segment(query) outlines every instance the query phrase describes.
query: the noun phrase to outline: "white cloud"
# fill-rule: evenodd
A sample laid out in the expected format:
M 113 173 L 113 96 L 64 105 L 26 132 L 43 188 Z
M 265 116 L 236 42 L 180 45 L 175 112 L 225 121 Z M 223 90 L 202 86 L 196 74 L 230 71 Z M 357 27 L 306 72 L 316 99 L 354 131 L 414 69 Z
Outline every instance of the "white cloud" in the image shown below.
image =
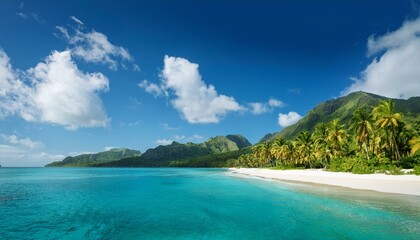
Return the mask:
M 164 129 L 172 131 L 176 131 L 180 129 L 180 127 L 173 127 L 166 123 L 163 123 L 162 125 Z
M 16 114 L 22 115 L 21 116 L 26 119 L 31 118 L 25 114 L 26 111 L 21 111 L 24 109 L 28 109 L 28 101 L 29 87 L 16 77 L 16 74 L 13 69 L 10 63 L 10 60 L 5 52 L 0 48 L 0 118 Z
M 0 144 L 0 164 L 4 167 L 39 167 L 43 166 L 48 163 L 55 161 L 62 160 L 65 156 L 61 154 L 53 154 L 44 152 L 37 150 L 44 147 L 43 143 L 38 141 L 34 141 L 27 137 L 25 138 L 20 138 L 15 135 L 7 135 L 1 134 L 0 141 L 6 142 L 6 144 Z
M 16 15 L 24 19 L 27 19 L 29 17 L 24 13 L 20 12 L 16 12 Z
M 132 71 L 140 71 L 140 67 L 134 63 L 134 59 L 126 48 L 112 44 L 108 39 L 108 37 L 104 34 L 93 30 L 89 31 L 85 31 L 85 27 L 80 27 L 76 29 L 71 28 L 69 29 L 59 26 L 56 27 L 70 45 L 70 51 L 72 55 L 81 59 L 87 62 L 94 63 L 104 64 L 108 65 L 110 69 L 117 70 L 120 64 L 123 68 L 127 68 L 124 62 L 132 63 Z M 69 17 L 80 26 L 85 24 L 80 20 L 73 16 Z
M 103 127 L 107 125 L 108 118 L 98 93 L 99 92 L 109 91 L 109 86 L 108 79 L 101 73 L 85 73 L 81 72 L 72 60 L 69 50 L 62 52 L 53 52 L 45 61 L 45 63 L 39 63 L 36 67 L 29 70 L 29 74 L 35 86 L 35 91 L 33 97 L 34 105 L 39 109 L 40 116 L 34 116 L 44 122 L 53 123 L 63 125 L 70 129 L 76 129 L 80 127 L 95 127 L 99 126 Z
M 284 105 L 284 103 L 282 101 L 272 98 L 271 97 L 267 103 L 261 103 L 257 102 L 249 103 L 250 110 L 252 114 L 257 115 L 265 113 L 270 112 L 274 109 L 272 108 L 283 107 Z
M 193 142 L 198 141 L 203 139 L 204 137 L 200 135 L 195 134 L 191 136 L 179 135 L 174 135 L 170 138 L 172 139 L 160 139 L 156 141 L 157 144 L 162 145 L 168 145 L 175 141 L 178 142 Z
M 407 98 L 420 95 L 420 19 L 420 18 L 412 21 L 406 21 L 399 29 L 377 37 L 371 36 L 368 40 L 368 56 L 383 53 L 374 59 L 361 74 L 361 78 L 353 78 L 353 83 L 341 93 L 344 95 L 356 91 L 366 91 L 393 98 Z
M 15 144 L 28 148 L 32 149 L 43 148 L 44 146 L 44 144 L 42 142 L 38 141 L 34 141 L 27 137 L 25 138 L 19 138 L 18 136 L 14 135 L 7 135 L 1 134 L 2 138 L 11 144 Z
M 170 145 L 173 141 L 174 140 L 162 139 L 158 139 L 156 142 L 156 144 L 161 145 Z
M 117 147 L 108 147 L 110 146 L 106 147 L 105 146 L 104 151 L 109 151 Z
M 281 101 L 273 98 L 270 98 L 268 102 L 268 105 L 271 107 L 283 107 L 284 105 L 285 104 Z
M 133 64 L 132 67 L 133 71 L 135 71 L 140 72 L 141 70 L 141 69 L 138 64 Z
M 69 51 L 59 52 L 55 51 L 42 62 L 25 72 L 25 77 L 28 83 L 21 81 L 13 71 L 6 54 L 0 48 L 0 117 L 12 115 L 18 115 L 27 121 L 38 122 L 43 122 L 61 125 L 69 129 L 76 129 L 80 127 L 102 127 L 106 126 L 109 120 L 98 93 L 108 91 L 108 80 L 102 73 L 84 73 L 79 70 L 76 64 L 72 61 L 71 56 Z
M 259 103 L 255 102 L 256 103 L 249 103 L 251 113 L 255 114 L 256 115 L 265 113 L 269 111 L 270 111 L 268 106 L 267 105 L 263 103 Z
M 74 16 L 70 16 L 71 19 L 75 22 L 80 25 L 84 25 L 84 23 L 80 20 Z
M 294 124 L 299 121 L 302 117 L 302 116 L 295 112 L 290 112 L 286 114 L 279 113 L 278 118 L 278 124 L 282 127 L 286 127 Z
M 61 154 L 54 154 L 43 152 L 38 152 L 31 149 L 26 148 L 22 148 L 22 146 L 15 146 L 0 144 L 0 164 L 4 167 L 40 167 L 45 165 L 50 162 L 55 161 L 62 160 L 65 156 Z
M 214 86 L 206 84 L 202 79 L 198 69 L 198 64 L 192 63 L 186 59 L 182 58 L 165 56 L 164 61 L 164 68 L 161 73 L 162 79 L 162 84 L 163 88 L 171 92 L 174 98 L 171 101 L 172 105 L 181 113 L 182 117 L 190 123 L 217 123 L 229 112 L 241 111 L 244 108 L 238 104 L 233 97 L 229 97 L 224 95 L 218 94 Z
M 144 89 L 146 92 L 151 94 L 155 96 L 155 97 L 162 96 L 164 92 L 164 90 L 158 85 L 154 83 L 149 83 L 148 80 L 144 80 L 138 84 L 139 87 Z
M 20 154 L 23 154 L 25 151 L 16 147 L 15 147 L 8 145 L 4 145 L 0 144 L 0 155 L 5 157 L 9 157 Z

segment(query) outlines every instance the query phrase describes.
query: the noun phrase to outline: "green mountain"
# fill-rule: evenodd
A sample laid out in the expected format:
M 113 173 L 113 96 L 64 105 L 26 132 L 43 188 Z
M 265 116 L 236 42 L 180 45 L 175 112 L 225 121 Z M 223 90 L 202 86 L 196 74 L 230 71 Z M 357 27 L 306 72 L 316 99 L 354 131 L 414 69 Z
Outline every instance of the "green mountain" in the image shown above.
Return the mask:
M 219 162 L 226 160 L 224 156 L 229 159 L 229 155 L 222 155 L 225 153 L 229 153 L 237 151 L 251 145 L 247 139 L 240 135 L 230 135 L 226 136 L 217 136 L 205 142 L 196 144 L 194 143 L 190 143 L 182 144 L 174 141 L 172 144 L 164 146 L 159 146 L 153 149 L 149 149 L 139 157 L 135 157 L 123 159 L 116 161 L 104 163 L 100 163 L 94 166 L 123 167 L 153 167 L 176 166 L 181 166 L 194 165 L 194 167 L 198 167 L 215 166 L 211 161 L 217 158 Z M 218 155 L 216 158 L 200 158 L 204 156 L 215 156 Z M 202 160 L 194 162 L 192 161 L 198 158 Z
M 133 150 L 125 148 L 114 148 L 110 150 L 93 154 L 84 154 L 72 157 L 71 155 L 67 157 L 61 161 L 53 162 L 45 166 L 47 167 L 83 167 L 90 166 L 103 163 L 119 160 L 125 158 L 136 157 L 141 156 L 141 151 Z
M 226 138 L 227 138 L 235 143 L 238 147 L 240 149 L 251 146 L 253 145 L 243 136 L 239 134 L 235 134 L 237 135 L 227 135 Z
M 271 140 L 278 137 L 285 139 L 292 139 L 298 135 L 301 131 L 313 131 L 316 124 L 323 122 L 328 122 L 337 118 L 344 124 L 348 124 L 354 111 L 359 108 L 365 107 L 372 109 L 378 105 L 381 101 L 389 99 L 385 97 L 365 92 L 355 92 L 346 96 L 320 103 L 315 108 L 311 110 L 301 119 L 295 124 L 287 127 L 278 133 L 268 134 L 262 138 L 260 142 Z M 396 110 L 402 114 L 405 121 L 411 123 L 420 120 L 420 97 L 413 97 L 406 100 L 402 99 L 392 99 L 395 103 Z

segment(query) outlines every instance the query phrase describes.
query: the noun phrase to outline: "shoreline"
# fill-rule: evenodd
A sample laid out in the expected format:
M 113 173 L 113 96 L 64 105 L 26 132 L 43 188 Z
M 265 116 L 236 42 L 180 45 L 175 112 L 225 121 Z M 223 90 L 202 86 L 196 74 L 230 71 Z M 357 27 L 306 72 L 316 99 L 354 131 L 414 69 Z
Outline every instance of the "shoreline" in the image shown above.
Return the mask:
M 229 171 L 234 174 L 265 178 L 273 179 L 283 181 L 291 181 L 298 182 L 319 184 L 342 187 L 360 190 L 368 190 L 385 193 L 402 194 L 420 196 L 420 176 L 412 175 L 396 175 L 374 174 L 355 174 L 343 172 L 328 172 L 321 169 L 295 170 L 277 170 L 253 168 L 229 168 Z

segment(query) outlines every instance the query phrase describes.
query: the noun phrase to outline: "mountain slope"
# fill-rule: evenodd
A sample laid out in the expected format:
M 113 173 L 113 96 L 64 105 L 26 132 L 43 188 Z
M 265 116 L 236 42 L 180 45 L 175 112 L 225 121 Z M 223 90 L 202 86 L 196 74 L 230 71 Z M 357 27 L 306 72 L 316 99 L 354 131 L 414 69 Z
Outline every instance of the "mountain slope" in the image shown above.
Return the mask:
M 236 143 L 237 147 L 240 149 L 251 146 L 253 145 L 243 136 L 239 134 L 235 134 L 237 135 L 227 135 L 226 138 L 227 138 L 235 143 Z
M 49 164 L 46 166 L 93 166 L 101 167 L 105 166 L 120 167 L 160 167 L 169 166 L 176 161 L 179 166 L 184 165 L 183 161 L 191 161 L 198 157 L 221 154 L 237 151 L 251 145 L 247 139 L 240 135 L 230 135 L 226 136 L 218 136 L 211 138 L 205 142 L 196 144 L 197 143 L 190 143 L 182 144 L 174 141 L 172 144 L 149 149 L 140 156 L 140 154 L 127 156 L 112 160 L 101 158 L 98 162 L 96 155 L 101 155 L 104 153 L 92 154 L 86 154 L 75 157 L 68 157 L 62 161 Z M 201 164 L 204 166 L 213 166 L 216 164 L 205 161 L 210 161 L 214 158 L 208 157 L 210 158 L 204 158 L 198 163 L 191 163 L 190 165 L 197 166 Z M 232 155 L 219 155 L 217 159 L 218 162 L 222 162 Z
M 235 152 L 242 149 L 246 146 L 248 146 L 249 141 L 244 137 L 240 135 L 229 135 L 227 136 L 218 136 L 211 138 L 205 142 L 196 144 L 194 143 L 190 143 L 182 144 L 175 142 L 169 145 L 163 146 L 159 146 L 153 149 L 149 149 L 140 157 L 130 158 L 96 165 L 102 167 L 106 166 L 109 167 L 155 167 L 178 166 L 191 166 L 195 167 L 218 166 L 230 156 Z M 203 156 L 210 156 L 204 159 Z M 197 159 L 201 159 L 198 161 L 194 161 Z M 230 139 L 236 140 L 235 142 L 231 140 Z
M 124 158 L 137 157 L 141 155 L 140 151 L 123 148 L 114 148 L 110 150 L 93 154 L 84 154 L 72 157 L 70 155 L 61 161 L 54 162 L 46 165 L 46 167 L 84 167 L 107 162 L 119 160 Z
M 366 107 L 371 110 L 378 105 L 381 101 L 389 99 L 385 97 L 365 92 L 355 92 L 346 96 L 324 102 L 319 104 L 313 109 L 308 112 L 305 117 L 304 117 L 295 124 L 285 128 L 280 132 L 265 136 L 261 141 L 271 140 L 277 137 L 280 137 L 286 139 L 293 139 L 296 135 L 302 131 L 313 131 L 316 124 L 323 122 L 328 122 L 337 118 L 344 124 L 348 124 L 354 111 L 359 108 Z M 420 97 L 413 97 L 407 100 L 401 99 L 392 99 L 395 103 L 396 111 L 402 113 L 404 120 L 408 122 L 412 122 L 420 120 Z

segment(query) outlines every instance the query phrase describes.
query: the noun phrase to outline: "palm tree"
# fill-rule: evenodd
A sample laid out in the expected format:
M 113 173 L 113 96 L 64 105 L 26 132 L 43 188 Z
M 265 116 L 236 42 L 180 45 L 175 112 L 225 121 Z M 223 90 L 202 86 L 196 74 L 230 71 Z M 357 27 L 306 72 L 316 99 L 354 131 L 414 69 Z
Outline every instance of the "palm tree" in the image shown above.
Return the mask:
M 327 138 L 328 132 L 328 124 L 324 123 L 318 123 L 315 127 L 315 129 L 312 135 L 312 137 L 314 140 L 315 141 L 323 139 L 325 140 Z
M 312 142 L 311 135 L 306 131 L 304 131 L 299 133 L 295 140 L 295 143 L 296 149 L 299 153 L 299 159 L 301 164 L 304 163 L 304 164 L 309 163 L 309 166 L 312 167 L 312 161 L 311 157 L 312 149 Z
M 346 142 L 347 134 L 345 130 L 343 129 L 344 125 L 339 124 L 339 119 L 335 119 L 328 123 L 327 130 L 328 133 L 327 140 L 331 145 L 334 152 L 333 151 L 334 156 L 341 156 L 341 146 Z
M 294 164 L 296 165 L 297 163 L 298 156 L 296 148 L 294 143 L 290 141 L 288 141 L 282 146 L 281 151 L 283 156 L 285 160 L 285 163 Z
M 252 147 L 253 154 L 256 159 L 258 163 L 258 166 L 262 167 L 267 165 L 268 163 L 272 164 L 272 160 L 270 151 L 271 145 L 271 143 L 269 142 L 265 142 Z
M 397 133 L 396 132 L 397 127 L 400 125 L 401 115 L 395 111 L 395 103 L 391 100 L 386 101 L 382 101 L 378 106 L 373 109 L 373 116 L 376 121 L 375 125 L 386 132 L 390 134 L 389 138 L 389 144 L 391 148 L 391 154 L 394 153 L 398 165 L 401 158 L 396 138 Z
M 411 149 L 411 155 L 415 155 L 420 149 L 420 136 L 417 136 L 415 137 L 409 141 L 409 142 Z
M 369 136 L 372 131 L 372 126 L 371 122 L 372 116 L 367 110 L 366 108 L 362 108 L 355 111 L 350 121 L 350 129 L 355 131 L 356 133 L 356 140 L 359 145 L 359 151 L 362 151 L 362 146 L 364 146 L 364 148 L 366 155 L 366 157 L 369 161 L 369 154 L 368 150 L 369 146 Z
M 332 157 L 331 152 L 330 146 L 326 140 L 328 136 L 328 124 L 324 123 L 319 123 L 315 126 L 315 130 L 312 134 L 312 139 L 314 143 L 313 148 L 313 154 L 315 158 L 316 159 L 320 161 L 323 166 L 324 164 L 324 166 L 329 163 Z
M 284 140 L 280 138 L 276 138 L 271 146 L 270 152 L 273 157 L 278 160 L 284 160 L 283 151 L 282 152 L 282 147 L 285 143 L 285 141 Z

